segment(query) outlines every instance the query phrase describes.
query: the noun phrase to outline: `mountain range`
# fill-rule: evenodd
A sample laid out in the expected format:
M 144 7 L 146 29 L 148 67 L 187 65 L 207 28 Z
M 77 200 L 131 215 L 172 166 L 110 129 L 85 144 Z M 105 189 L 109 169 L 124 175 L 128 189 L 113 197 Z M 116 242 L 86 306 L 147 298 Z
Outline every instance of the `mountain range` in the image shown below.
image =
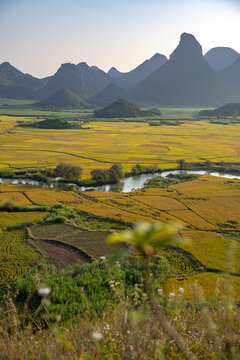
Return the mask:
M 95 66 L 90 66 L 84 62 L 77 64 L 68 63 L 62 64 L 55 74 L 43 79 L 39 79 L 28 74 L 24 74 L 7 62 L 0 64 L 0 96 L 21 99 L 43 99 L 47 98 L 63 88 L 67 89 L 85 101 L 95 106 L 103 106 L 120 98 L 127 98 L 148 105 L 185 106 L 210 106 L 221 105 L 227 102 L 237 102 L 240 98 L 240 56 L 235 50 L 225 47 L 215 47 L 203 55 L 201 46 L 192 34 L 182 33 L 179 44 L 168 59 L 164 55 L 157 53 L 131 71 L 124 73 L 113 67 L 107 73 Z

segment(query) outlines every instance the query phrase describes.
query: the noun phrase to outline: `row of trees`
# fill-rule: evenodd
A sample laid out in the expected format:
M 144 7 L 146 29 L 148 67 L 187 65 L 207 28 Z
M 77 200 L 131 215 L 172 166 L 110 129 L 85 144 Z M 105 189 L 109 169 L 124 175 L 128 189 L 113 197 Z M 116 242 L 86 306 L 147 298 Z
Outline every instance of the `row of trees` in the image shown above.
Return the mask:
M 122 165 L 118 163 L 114 163 L 109 169 L 93 169 L 91 172 L 91 176 L 92 180 L 100 184 L 110 183 L 115 184 L 125 177 Z M 59 177 L 65 180 L 70 181 L 77 181 L 81 178 L 83 170 L 80 166 L 76 166 L 69 164 L 61 163 L 54 169 L 54 176 Z M 131 173 L 134 175 L 144 174 L 157 172 L 159 169 L 158 165 L 156 164 L 146 166 L 137 164 L 131 169 Z
M 157 172 L 159 169 L 158 165 L 156 164 L 144 166 L 140 164 L 136 164 L 136 165 L 132 167 L 131 172 L 134 175 L 144 174 L 153 173 Z
M 124 174 L 122 165 L 118 163 L 117 163 L 113 165 L 108 169 L 95 169 L 91 171 L 92 180 L 93 180 L 99 183 L 117 183 L 122 179 L 124 178 Z M 76 166 L 69 164 L 61 163 L 55 168 L 54 173 L 54 177 L 59 177 L 65 180 L 70 181 L 77 181 L 81 178 L 83 170 L 81 166 Z

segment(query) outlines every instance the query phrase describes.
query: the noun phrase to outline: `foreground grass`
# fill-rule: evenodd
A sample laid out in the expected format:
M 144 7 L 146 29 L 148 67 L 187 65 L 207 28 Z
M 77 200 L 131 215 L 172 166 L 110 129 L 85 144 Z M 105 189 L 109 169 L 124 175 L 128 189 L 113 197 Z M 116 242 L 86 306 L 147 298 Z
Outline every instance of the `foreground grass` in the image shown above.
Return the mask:
M 215 282 L 215 294 L 210 298 L 202 292 L 201 283 L 188 284 L 195 295 L 195 300 L 186 300 L 187 290 L 183 281 L 174 286 L 174 292 L 165 291 L 166 281 L 171 267 L 165 258 L 157 255 L 157 252 L 178 244 L 180 240 L 177 230 L 170 225 L 158 223 L 153 225 L 144 223 L 138 225 L 131 231 L 111 234 L 107 240 L 111 243 L 121 242 L 129 246 L 108 259 L 104 257 L 97 261 L 83 266 L 75 265 L 59 272 L 52 266 L 42 265 L 34 268 L 11 286 L 0 293 L 0 359 L 153 359 L 240 359 L 239 334 L 240 317 L 239 300 L 233 298 L 230 290 L 229 277 L 224 276 L 224 292 L 218 292 L 219 284 Z
M 58 359 L 140 359 L 185 359 L 185 357 L 177 347 L 176 342 L 168 337 L 161 327 L 161 322 L 157 312 L 152 310 L 147 296 L 140 302 L 139 297 L 140 290 L 136 288 L 134 301 L 122 301 L 121 294 L 116 290 L 113 294 L 114 307 L 107 308 L 100 316 L 89 310 L 79 316 L 73 317 L 66 325 L 59 325 L 57 322 L 44 328 L 37 328 L 32 325 L 22 328 L 21 323 L 21 317 L 13 303 L 9 300 L 7 304 L 7 311 L 1 312 L 0 327 L 0 360 L 15 359 L 23 360 L 30 359 Z M 180 292 L 179 294 L 168 298 L 161 296 L 157 296 L 157 303 L 165 312 L 173 327 L 179 333 L 187 348 L 194 352 L 194 359 L 229 359 L 238 360 L 240 355 L 239 348 L 240 341 L 239 337 L 240 315 L 239 308 L 229 298 L 215 299 L 210 302 L 203 299 L 193 302 L 184 301 Z M 48 308 L 48 301 L 47 297 L 41 300 L 47 314 Z

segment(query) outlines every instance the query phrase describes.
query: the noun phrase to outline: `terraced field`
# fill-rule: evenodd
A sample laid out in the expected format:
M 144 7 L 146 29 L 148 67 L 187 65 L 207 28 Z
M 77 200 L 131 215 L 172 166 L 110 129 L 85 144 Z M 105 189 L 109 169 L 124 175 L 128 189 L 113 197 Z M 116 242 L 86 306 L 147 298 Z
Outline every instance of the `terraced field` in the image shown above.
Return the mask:
M 36 211 L 30 212 L 9 212 L 3 211 L 5 212 L 0 211 L 0 226 L 2 226 L 12 224 L 18 224 L 26 222 L 30 222 L 38 220 L 43 218 L 47 216 L 49 214 L 46 212 L 40 212 Z
M 119 246 L 115 245 L 113 246 L 107 243 L 106 239 L 110 232 L 106 231 L 83 231 L 76 228 L 70 225 L 52 224 L 54 225 L 46 225 L 34 226 L 30 229 L 32 234 L 34 238 L 43 238 L 52 239 L 62 243 L 68 244 L 82 251 L 88 255 L 92 259 L 97 259 L 102 256 L 108 255 L 118 250 Z M 90 260 L 86 255 L 85 262 Z

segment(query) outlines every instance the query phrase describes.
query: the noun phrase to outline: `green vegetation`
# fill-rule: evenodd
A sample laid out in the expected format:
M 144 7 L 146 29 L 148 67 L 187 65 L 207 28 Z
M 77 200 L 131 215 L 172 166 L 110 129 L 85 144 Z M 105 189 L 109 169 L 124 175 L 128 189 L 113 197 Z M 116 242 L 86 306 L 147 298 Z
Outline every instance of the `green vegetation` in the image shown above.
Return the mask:
M 200 176 L 196 174 L 170 174 L 166 177 L 165 178 L 160 176 L 156 178 L 149 180 L 145 183 L 144 188 L 165 188 L 171 185 L 177 184 L 181 182 L 189 181 L 197 179 Z
M 77 181 L 81 178 L 83 170 L 80 166 L 73 166 L 75 165 L 61 163 L 55 168 L 54 173 L 55 177 L 60 177 L 68 181 Z
M 140 164 L 136 164 L 136 165 L 132 167 L 131 172 L 132 175 L 149 174 L 157 172 L 161 171 L 160 170 L 157 164 L 150 165 L 146 166 L 144 166 Z
M 121 117 L 124 118 L 139 117 L 156 116 L 160 116 L 161 114 L 160 110 L 159 109 L 155 109 L 141 110 L 139 105 L 131 101 L 124 99 L 120 99 L 113 102 L 102 109 L 100 110 L 95 110 L 94 113 L 94 117 L 97 118 L 117 118 Z
M 120 180 L 124 178 L 124 174 L 122 165 L 117 163 L 110 167 L 110 169 L 93 169 L 91 172 L 92 180 L 97 184 L 109 184 L 107 183 L 115 184 L 119 182 Z
M 100 110 L 95 110 L 94 113 L 94 117 L 99 118 L 113 118 L 124 117 L 122 118 L 136 117 L 140 115 L 140 106 L 137 104 L 131 101 L 124 99 L 119 99 L 108 105 L 102 109 Z
M 53 169 L 24 169 L 18 170 L 9 168 L 7 169 L 0 170 L 0 177 L 6 179 L 29 179 L 38 181 L 43 182 L 47 182 L 49 178 L 53 177 L 54 173 Z
M 224 116 L 231 116 L 234 118 L 240 115 L 240 103 L 230 103 L 223 106 L 217 108 L 213 110 L 203 110 L 199 112 L 199 115 L 202 116 L 214 116 L 219 117 Z
M 46 314 L 36 311 L 41 304 L 41 298 L 38 294 L 39 284 L 43 284 L 52 290 L 49 296 L 50 304 L 48 309 L 50 322 L 56 322 L 57 317 L 61 314 L 61 320 L 64 322 L 71 320 L 72 316 L 79 314 L 84 314 L 88 309 L 93 313 L 99 314 L 108 308 L 110 302 L 113 298 L 114 294 L 112 283 L 123 290 L 125 297 L 134 298 L 135 288 L 135 284 L 140 284 L 143 271 L 143 266 L 140 259 L 135 258 L 128 262 L 124 262 L 120 266 L 116 265 L 112 267 L 106 262 L 102 260 L 90 264 L 67 269 L 58 275 L 54 267 L 40 266 L 30 271 L 13 285 L 12 289 L 17 295 L 15 301 L 16 305 L 23 308 L 26 302 L 30 298 L 27 309 L 31 311 L 31 317 L 34 316 L 34 320 L 40 324 L 44 319 Z M 150 267 L 155 279 L 155 287 L 159 286 L 164 277 L 168 267 L 167 261 L 163 257 L 159 257 L 151 262 Z M 112 306 L 115 306 L 113 301 Z
M 54 118 L 52 119 L 48 119 L 37 122 L 31 123 L 32 122 L 27 122 L 19 124 L 19 126 L 29 127 L 33 127 L 43 129 L 68 129 L 81 128 L 81 124 L 76 124 L 70 123 L 66 120 L 58 119 L 59 118 Z

